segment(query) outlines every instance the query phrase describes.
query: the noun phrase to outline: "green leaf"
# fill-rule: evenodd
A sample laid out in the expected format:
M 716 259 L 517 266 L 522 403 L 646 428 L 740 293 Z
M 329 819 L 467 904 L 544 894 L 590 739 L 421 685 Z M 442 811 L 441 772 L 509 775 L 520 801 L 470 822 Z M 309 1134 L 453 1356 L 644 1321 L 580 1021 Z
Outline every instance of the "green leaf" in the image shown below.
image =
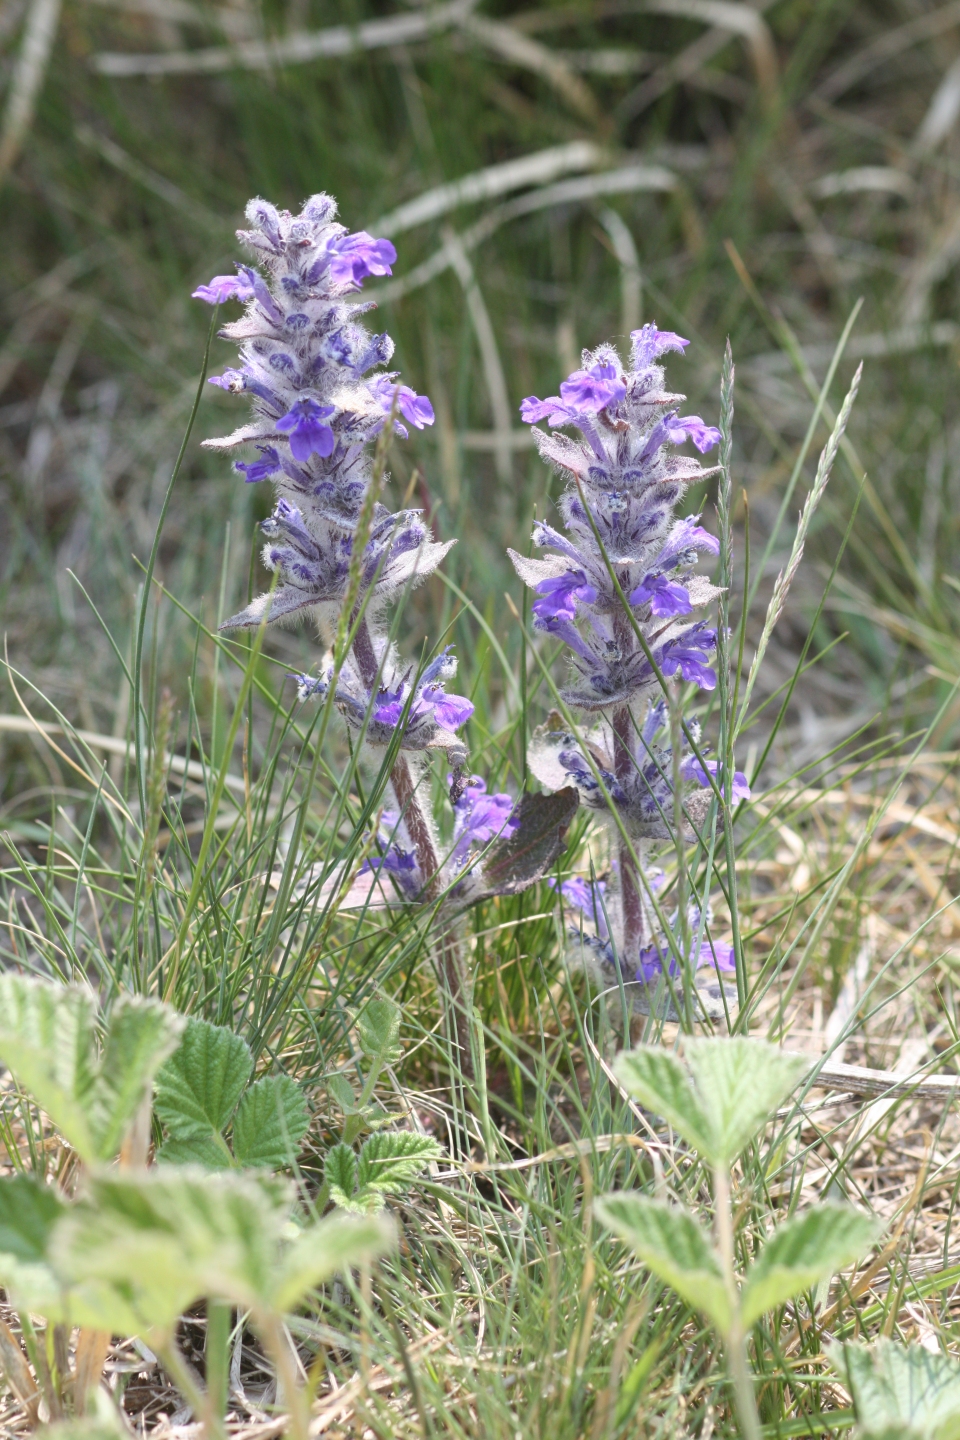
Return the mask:
M 355 1109 L 357 1097 L 353 1087 L 344 1074 L 336 1072 L 324 1078 L 324 1085 L 327 1091 L 342 1111 L 347 1115 Z
M 222 1133 L 228 1125 L 252 1071 L 253 1061 L 249 1048 L 241 1038 L 227 1029 L 191 1017 L 178 1049 L 162 1067 L 157 1078 L 155 1110 L 174 1139 L 189 1139 Z
M 54 1189 L 27 1175 L 17 1175 L 0 1180 L 0 1252 L 27 1263 L 46 1263 L 50 1237 L 54 1225 L 63 1213 L 65 1207 Z
M 394 1001 L 384 998 L 369 1001 L 357 1021 L 358 1036 L 363 1054 L 381 1064 L 388 1063 L 399 1055 L 399 1035 L 402 1011 Z
M 960 1437 L 960 1362 L 949 1356 L 930 1353 L 918 1345 L 905 1346 L 882 1338 L 870 1346 L 851 1342 L 833 1345 L 827 1350 L 832 1364 L 851 1395 L 858 1420 L 858 1434 L 864 1440 L 956 1440 Z
M 628 1192 L 615 1192 L 598 1199 L 595 1207 L 598 1218 L 623 1239 L 653 1273 L 672 1288 L 691 1307 L 705 1314 L 722 1334 L 728 1331 L 731 1321 L 731 1310 L 719 1260 L 707 1234 L 687 1210 Z
M 290 1164 L 297 1156 L 301 1142 L 310 1126 L 310 1115 L 301 1089 L 289 1076 L 280 1075 L 263 1078 L 250 1087 L 242 1097 L 234 1122 L 232 1138 L 234 1154 L 239 1165 L 278 1169 Z
M 351 1146 L 341 1142 L 335 1145 L 328 1151 L 324 1161 L 324 1178 L 330 1189 L 331 1197 L 337 1205 L 347 1209 L 351 1204 L 357 1188 L 357 1177 L 358 1169 L 357 1158 Z
M 384 1194 L 402 1193 L 430 1161 L 438 1159 L 443 1153 L 436 1140 L 407 1131 L 398 1132 L 380 1131 L 370 1136 L 365 1142 L 360 1152 L 357 1170 L 357 1181 L 361 1191 L 372 1189 Z
M 0 1058 L 83 1161 L 92 1162 L 99 1156 L 90 1120 L 91 1101 L 96 1078 L 95 1009 L 91 995 L 78 987 L 58 985 L 8 974 L 0 975 Z
M 710 1149 L 703 1153 L 715 1165 L 730 1165 L 763 1127 L 773 1111 L 793 1090 L 811 1063 L 806 1058 L 788 1055 L 762 1040 L 742 1037 L 687 1040 L 684 1046 L 684 1055 L 694 1079 L 700 1105 L 709 1127 Z
M 131 1309 L 146 1328 L 168 1328 L 185 1308 L 203 1297 L 221 1298 L 246 1307 L 262 1305 L 269 1295 L 285 1243 L 292 1202 L 291 1189 L 274 1179 L 236 1171 L 211 1174 L 191 1168 L 158 1167 L 148 1172 L 104 1172 L 90 1179 L 87 1198 L 71 1209 L 54 1231 L 51 1248 L 56 1268 L 75 1288 L 89 1282 L 122 1287 Z
M 848 1206 L 822 1202 L 816 1207 L 780 1226 L 766 1243 L 748 1272 L 741 1296 L 741 1310 L 744 1325 L 750 1326 L 765 1313 L 793 1298 L 857 1260 L 874 1245 L 881 1228 L 876 1221 Z
M 108 1161 L 118 1153 L 129 1125 L 149 1089 L 158 1069 L 175 1048 L 187 1022 L 159 1000 L 133 996 L 121 996 L 115 1003 L 111 1012 L 101 1061 L 92 1097 L 92 1112 L 95 1118 L 96 1140 L 99 1158 Z
M 551 872 L 559 855 L 565 847 L 565 836 L 579 803 L 579 795 L 575 788 L 568 786 L 549 794 L 527 793 L 522 795 L 514 814 L 517 824 L 510 835 L 494 844 L 482 862 L 481 889 L 478 899 L 494 895 L 512 895 L 520 893 Z
M 662 1116 L 692 1147 L 708 1157 L 712 1146 L 710 1125 L 684 1066 L 676 1056 L 659 1046 L 642 1045 L 632 1050 L 621 1053 L 614 1062 L 615 1073 L 625 1088 L 649 1109 Z
M 170 1138 L 156 1152 L 157 1163 L 165 1165 L 198 1165 L 208 1170 L 221 1170 L 233 1168 L 233 1157 L 222 1136 L 211 1133 L 184 1139 Z
M 333 1214 L 301 1233 L 286 1252 L 274 1283 L 271 1301 L 273 1308 L 281 1313 L 290 1311 L 314 1288 L 335 1273 L 358 1265 L 383 1253 L 396 1242 L 395 1225 L 385 1217 L 357 1219 Z

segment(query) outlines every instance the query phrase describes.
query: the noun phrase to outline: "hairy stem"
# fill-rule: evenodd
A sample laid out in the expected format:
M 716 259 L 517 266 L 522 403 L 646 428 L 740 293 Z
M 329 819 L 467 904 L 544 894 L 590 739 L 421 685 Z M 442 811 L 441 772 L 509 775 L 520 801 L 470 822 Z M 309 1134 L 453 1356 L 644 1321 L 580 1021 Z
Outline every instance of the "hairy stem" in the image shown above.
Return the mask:
M 621 836 L 619 844 L 619 864 L 623 919 L 623 955 L 631 965 L 637 958 L 646 936 L 646 918 L 638 867 L 630 847 Z M 615 775 L 619 781 L 628 783 L 636 767 L 632 747 L 633 720 L 629 707 L 624 705 L 616 708 L 613 713 Z
M 729 1171 L 723 1166 L 717 1166 L 714 1171 L 715 1217 L 715 1234 L 733 1319 L 723 1339 L 733 1385 L 736 1408 L 743 1440 L 761 1440 L 762 1433 L 748 1361 L 745 1335 L 740 1315 L 740 1300 L 736 1272 L 734 1248 L 734 1230 Z
M 417 793 L 416 781 L 407 757 L 401 750 L 391 768 L 391 781 L 398 805 L 414 848 L 419 870 L 424 878 L 423 900 L 427 903 L 435 901 L 441 889 L 440 863 L 428 816 Z M 474 1075 L 471 1047 L 472 986 L 456 932 L 446 928 L 441 934 L 439 942 L 439 961 L 442 978 L 452 1010 L 460 1066 L 464 1074 L 472 1079 Z M 353 644 L 353 655 L 364 685 L 371 688 L 376 681 L 378 665 L 367 620 L 363 617 L 357 626 Z

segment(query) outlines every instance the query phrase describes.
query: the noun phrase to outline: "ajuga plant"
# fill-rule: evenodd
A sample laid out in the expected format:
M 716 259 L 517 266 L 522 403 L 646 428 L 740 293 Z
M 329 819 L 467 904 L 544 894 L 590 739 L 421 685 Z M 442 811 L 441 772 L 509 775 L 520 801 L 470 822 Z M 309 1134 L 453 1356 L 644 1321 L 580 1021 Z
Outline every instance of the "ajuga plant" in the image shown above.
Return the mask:
M 223 622 L 222 629 L 258 628 L 261 624 L 311 615 L 330 647 L 317 675 L 296 676 L 300 699 L 334 704 L 361 747 L 385 760 L 397 809 L 384 813 L 367 868 L 390 882 L 392 899 L 438 906 L 490 893 L 472 854 L 500 834 L 504 846 L 523 825 L 508 796 L 488 796 L 482 778 L 462 774 L 468 751 L 460 733 L 473 712 L 471 701 L 446 689 L 457 668 L 447 647 L 419 670 L 400 659 L 384 621 L 387 606 L 434 571 L 454 542 L 436 543 L 418 509 L 390 512 L 382 502 L 387 440 L 434 422 L 432 405 L 386 370 L 394 348 L 388 334 L 371 335 L 358 318 L 374 305 L 350 299 L 368 276 L 389 274 L 397 253 L 390 241 L 338 225 L 334 199 L 318 193 L 295 216 L 257 198 L 246 209 L 252 228 L 237 234 L 260 268 L 239 264 L 237 276 L 219 276 L 193 293 L 210 304 L 243 301 L 245 314 L 219 333 L 240 343 L 241 363 L 210 382 L 251 399 L 252 418 L 229 436 L 205 442 L 215 449 L 254 448 L 256 456 L 235 465 L 249 484 L 271 479 L 279 499 L 264 526 L 263 561 L 276 578 L 272 589 Z M 456 821 L 453 841 L 444 854 L 431 806 L 427 761 L 441 751 L 449 764 Z M 442 925 L 439 957 L 462 1021 L 469 1000 L 455 935 Z M 519 872 L 505 853 L 496 889 L 517 888 Z M 549 866 L 559 849 L 559 825 L 553 826 L 555 842 L 542 863 Z
M 519 575 L 535 593 L 532 608 L 534 627 L 563 641 L 570 651 L 571 677 L 559 694 L 567 711 L 585 716 L 588 728 L 579 733 L 557 715 L 533 739 L 528 763 L 534 775 L 551 790 L 573 785 L 584 804 L 606 818 L 615 834 L 615 882 L 576 878 L 561 887 L 568 903 L 583 912 L 589 929 L 575 931 L 607 981 L 626 985 L 636 1010 L 649 1011 L 654 984 L 692 988 L 695 970 L 709 966 L 714 978 L 698 1001 L 718 1012 L 719 976 L 734 969 L 733 949 L 710 939 L 706 906 L 682 902 L 668 919 L 656 895 L 662 878 L 649 864 L 652 848 L 691 835 L 705 820 L 718 770 L 717 762 L 704 760 L 698 724 L 680 711 L 681 681 L 708 692 L 718 683 L 712 660 L 718 636 L 706 613 L 721 592 L 695 569 L 700 553 L 718 554 L 719 542 L 691 516 L 676 518 L 676 508 L 688 487 L 715 472 L 672 448 L 689 441 L 702 455 L 717 445 L 721 433 L 697 416 L 681 417 L 676 408 L 685 397 L 667 392 L 659 359 L 666 351 L 682 351 L 688 342 L 649 323 L 633 333 L 630 368 L 610 344 L 582 354 L 583 366 L 562 383 L 559 396 L 526 399 L 520 408 L 523 420 L 579 430 L 579 439 L 534 428 L 539 453 L 569 482 L 558 504 L 567 535 L 539 520 L 533 531 L 534 544 L 550 553 L 543 559 L 510 554 Z M 731 789 L 734 801 L 750 794 L 744 775 L 736 772 Z

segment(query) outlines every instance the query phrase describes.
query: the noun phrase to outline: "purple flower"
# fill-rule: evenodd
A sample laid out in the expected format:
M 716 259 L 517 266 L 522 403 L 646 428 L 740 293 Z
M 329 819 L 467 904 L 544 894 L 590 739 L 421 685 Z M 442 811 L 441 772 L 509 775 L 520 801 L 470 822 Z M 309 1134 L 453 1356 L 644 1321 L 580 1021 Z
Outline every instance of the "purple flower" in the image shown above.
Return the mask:
M 705 788 L 709 787 L 708 771 L 715 781 L 720 767 L 718 760 L 706 761 L 706 770 L 694 754 L 688 757 L 681 763 L 681 774 L 684 779 L 695 780 Z M 735 770 L 731 794 L 733 802 L 749 799 L 751 795 L 751 789 L 744 773 Z
M 584 877 L 574 876 L 560 883 L 560 891 L 565 901 L 573 908 L 580 911 L 588 921 L 595 926 L 598 938 L 605 941 L 610 937 L 602 902 L 607 889 L 606 881 L 601 880 L 589 881 Z M 548 882 L 552 888 L 556 888 L 557 883 L 553 878 Z
M 383 810 L 376 838 L 381 848 L 382 854 L 368 856 L 361 864 L 358 874 L 383 871 L 390 875 L 405 898 L 414 899 L 423 888 L 423 880 L 416 861 L 416 856 L 405 825 L 397 811 Z
M 696 416 L 680 418 L 673 412 L 668 412 L 655 424 L 648 437 L 640 459 L 650 459 L 665 443 L 676 444 L 683 444 L 689 437 L 700 452 L 704 453 L 718 444 L 720 439 L 720 432 L 717 428 L 706 426 L 700 417 Z
M 606 408 L 618 405 L 626 396 L 626 385 L 611 363 L 602 363 L 585 370 L 575 371 L 560 387 L 560 395 L 541 400 L 533 396 L 523 399 L 520 408 L 521 419 L 527 423 L 535 423 L 545 418 L 552 427 L 574 424 L 579 426 L 598 449 L 588 418 Z
M 334 447 L 334 433 L 330 426 L 321 422 L 336 412 L 334 406 L 322 405 L 311 399 L 302 399 L 294 404 L 289 411 L 276 422 L 278 431 L 290 432 L 290 448 L 294 458 L 302 462 L 308 460 L 311 454 L 315 453 L 322 457 L 330 456 Z
M 393 409 L 395 395 L 398 410 L 411 425 L 421 430 L 427 425 L 432 425 L 435 421 L 434 409 L 428 397 L 419 395 L 411 388 L 405 385 L 394 384 L 394 376 L 377 376 L 368 386 L 371 393 L 381 406 L 385 414 L 390 414 Z M 406 438 L 406 432 L 403 426 L 397 425 L 395 427 L 401 438 Z
M 667 948 L 663 949 L 656 943 L 641 950 L 636 975 L 636 980 L 648 984 L 658 980 L 665 971 L 673 979 L 679 978 L 680 968 L 677 958 Z M 729 945 L 704 939 L 694 961 L 694 968 L 699 969 L 709 965 L 725 973 L 735 972 L 735 958 L 733 948 Z
M 557 618 L 569 621 L 575 619 L 577 602 L 592 604 L 598 599 L 598 591 L 587 580 L 583 570 L 571 570 L 557 577 L 544 579 L 536 584 L 535 589 L 540 598 L 533 602 L 532 613 L 541 621 Z
M 660 331 L 654 323 L 648 323 L 640 329 L 631 332 L 632 352 L 634 368 L 640 370 L 648 366 L 661 355 L 667 351 L 683 352 L 690 342 L 673 332 Z
M 455 672 L 456 664 L 450 656 L 448 647 L 425 668 L 407 714 L 407 730 L 413 732 L 431 721 L 443 730 L 459 730 L 474 713 L 474 705 L 464 696 L 450 696 L 443 687 L 442 678 Z M 381 689 L 373 708 L 373 721 L 380 726 L 398 726 L 410 693 L 410 686 L 405 679 L 393 690 Z
M 680 616 L 690 613 L 692 609 L 688 590 L 678 583 L 668 579 L 662 575 L 652 574 L 645 577 L 642 583 L 629 593 L 628 597 L 630 605 L 650 604 L 652 614 L 659 617 Z
M 577 412 L 596 413 L 605 408 L 618 405 L 626 396 L 626 385 L 612 364 L 606 363 L 574 372 L 560 385 L 560 397 L 566 405 Z
M 241 275 L 245 277 L 255 299 L 263 311 L 276 326 L 282 324 L 284 317 L 283 312 L 277 304 L 261 274 L 251 267 L 244 265 L 238 265 L 238 269 Z
M 670 568 L 689 556 L 691 563 L 695 558 L 695 550 L 705 550 L 715 555 L 719 554 L 719 540 L 698 524 L 696 516 L 688 516 L 678 522 L 657 558 L 657 565 L 662 568 Z
M 366 232 L 362 231 L 349 235 L 342 236 L 330 242 L 328 249 L 332 257 L 329 266 L 330 277 L 336 284 L 352 283 L 358 286 L 369 276 L 392 275 L 391 268 L 397 257 L 395 247 L 387 238 L 375 239 Z
M 243 462 L 236 462 L 235 469 L 244 475 L 247 484 L 257 483 L 277 473 L 281 469 L 279 454 L 272 446 L 257 446 L 262 458 L 257 461 L 247 463 Z
M 680 673 L 684 680 L 697 684 L 701 689 L 712 690 L 716 684 L 716 673 L 706 664 L 708 653 L 716 647 L 716 632 L 696 625 L 684 635 L 664 646 L 659 663 L 664 674 L 670 676 Z
M 208 383 L 229 393 L 250 393 L 265 401 L 274 409 L 282 409 L 282 403 L 275 391 L 257 379 L 250 367 L 244 366 L 241 370 L 227 368 L 222 375 L 209 377 Z
M 452 859 L 459 869 L 465 861 L 470 847 L 474 843 L 484 845 L 500 835 L 507 837 L 515 831 L 520 822 L 514 815 L 514 802 L 507 793 L 487 794 L 485 781 L 479 776 L 473 775 L 468 778 L 460 797 L 454 805 L 454 844 Z
M 254 294 L 253 287 L 245 277 L 220 275 L 212 278 L 209 284 L 199 286 L 192 294 L 192 298 L 200 299 L 211 305 L 218 305 L 234 299 L 243 302 L 251 300 Z
M 438 724 L 445 730 L 454 731 L 469 721 L 475 710 L 474 704 L 464 697 L 439 691 L 438 686 L 428 698 L 426 691 L 423 697 L 424 704 L 433 704 L 433 713 Z

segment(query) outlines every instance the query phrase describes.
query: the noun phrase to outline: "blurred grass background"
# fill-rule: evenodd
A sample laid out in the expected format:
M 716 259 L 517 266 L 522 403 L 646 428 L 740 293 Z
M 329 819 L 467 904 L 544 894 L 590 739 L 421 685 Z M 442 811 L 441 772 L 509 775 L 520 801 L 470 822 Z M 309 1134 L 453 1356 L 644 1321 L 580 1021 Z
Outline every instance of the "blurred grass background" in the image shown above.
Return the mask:
M 592 0 L 534 8 L 485 2 L 428 8 L 298 0 L 258 5 L 255 0 L 5 0 L 0 17 L 6 90 L 0 364 L 0 606 L 11 655 L 80 725 L 121 735 L 127 725 L 117 662 L 71 570 L 117 634 L 125 630 L 191 400 L 208 314 L 189 292 L 239 255 L 232 234 L 252 193 L 291 207 L 319 188 L 337 195 L 346 224 L 392 234 L 400 257 L 374 323 L 394 335 L 405 381 L 432 395 L 439 423 L 393 455 L 396 501 L 412 485 L 443 535 L 461 537 L 447 568 L 514 653 L 503 546 L 522 542 L 547 479 L 517 420 L 521 397 L 553 392 L 580 352 L 649 318 L 694 340 L 670 377 L 690 393 L 690 408 L 715 422 L 720 356 L 729 333 L 738 365 L 736 452 L 743 528 L 748 507 L 755 581 L 775 576 L 792 523 L 757 569 L 834 343 L 858 297 L 863 303 L 831 397 L 836 404 L 860 355 L 868 362 L 848 448 L 763 683 L 772 691 L 787 677 L 866 472 L 868 477 L 838 583 L 817 630 L 815 650 L 846 637 L 800 686 L 784 736 L 794 760 L 811 761 L 882 712 L 907 731 L 932 712 L 957 673 L 956 517 L 960 478 L 954 419 L 960 333 L 955 314 L 960 235 L 960 7 L 909 0 Z M 248 489 L 193 444 L 167 521 L 160 560 L 166 584 L 213 620 L 247 588 L 253 520 L 266 511 L 266 488 Z M 515 184 L 495 169 L 491 197 L 443 207 L 416 223 L 400 207 L 441 185 L 538 155 Z M 410 637 L 438 636 L 446 594 L 438 580 L 416 596 L 405 621 Z M 221 433 L 235 423 L 229 399 L 208 391 L 198 433 Z M 158 650 L 168 679 L 181 671 L 194 640 L 175 626 Z M 267 644 L 287 662 L 312 663 L 309 636 L 274 632 Z M 949 710 L 935 740 L 951 745 L 959 713 Z M 431 279 L 417 285 L 418 267 L 447 247 Z M 803 497 L 807 473 L 788 503 L 788 523 Z M 468 649 L 480 634 L 459 625 L 456 639 Z M 217 341 L 212 366 L 230 362 L 228 347 Z

